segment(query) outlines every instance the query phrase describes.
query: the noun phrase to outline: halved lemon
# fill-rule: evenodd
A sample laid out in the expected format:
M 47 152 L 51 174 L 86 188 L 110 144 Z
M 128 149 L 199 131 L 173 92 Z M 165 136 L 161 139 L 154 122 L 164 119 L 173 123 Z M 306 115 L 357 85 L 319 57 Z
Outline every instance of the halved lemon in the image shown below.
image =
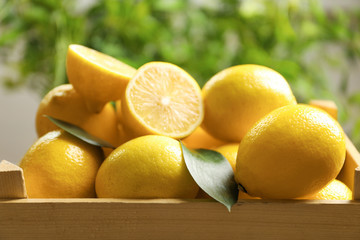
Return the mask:
M 110 101 L 114 101 L 120 99 L 124 92 L 129 81 L 135 73 L 136 69 L 110 56 L 87 47 L 81 45 L 72 44 L 68 48 L 66 63 L 67 74 L 69 81 L 77 92 L 81 95 L 86 103 L 88 110 L 99 113 L 106 103 Z
M 144 135 L 152 134 L 168 136 L 173 138 L 180 139 L 190 135 L 202 122 L 204 113 L 200 87 L 196 81 L 185 71 L 181 68 L 173 64 L 164 62 L 149 62 L 138 69 L 135 75 L 129 82 L 125 92 L 125 95 L 121 102 L 121 106 L 124 125 L 132 137 L 136 137 Z

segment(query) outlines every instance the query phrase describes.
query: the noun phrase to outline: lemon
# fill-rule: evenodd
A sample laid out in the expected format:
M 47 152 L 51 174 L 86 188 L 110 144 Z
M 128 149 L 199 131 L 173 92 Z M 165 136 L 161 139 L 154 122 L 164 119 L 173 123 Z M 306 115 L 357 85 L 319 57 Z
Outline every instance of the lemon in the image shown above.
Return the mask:
M 252 196 L 271 199 L 286 199 L 302 197 L 316 193 L 337 176 L 344 163 L 345 157 L 345 136 L 340 124 L 324 111 L 320 109 L 306 105 L 300 104 L 298 105 L 290 105 L 282 107 L 273 111 L 257 122 L 249 131 L 240 143 L 237 157 L 236 166 L 235 178 L 247 191 Z
M 214 150 L 220 153 L 227 159 L 231 166 L 233 170 L 234 171 L 235 171 L 237 154 L 239 146 L 239 144 L 237 143 L 230 143 L 223 145 L 216 148 Z
M 214 150 L 222 154 L 229 162 L 234 172 L 235 172 L 236 166 L 236 162 L 239 145 L 238 143 L 230 143 L 223 145 L 216 148 Z M 257 197 L 253 197 L 244 192 L 240 190 L 238 194 L 238 199 L 260 199 Z
M 110 103 L 106 105 L 98 114 L 89 111 L 86 107 L 85 103 L 79 94 L 76 92 L 71 84 L 64 84 L 53 89 L 48 93 L 45 96 L 41 101 L 37 110 L 36 117 L 36 130 L 39 137 L 50 131 L 60 129 L 46 117 L 43 115 L 48 115 L 57 119 L 68 122 L 81 128 L 93 135 L 110 143 L 114 146 L 120 145 L 120 138 L 117 125 L 117 118 L 114 110 Z
M 207 149 L 211 149 L 225 144 L 227 143 L 223 141 L 215 138 L 209 134 L 200 126 L 195 129 L 193 133 L 192 133 L 187 137 L 182 140 L 183 144 L 187 147 L 191 149 L 201 149 L 199 148 Z
M 121 102 L 121 100 L 116 100 L 118 101 L 115 101 L 116 117 L 117 115 L 118 122 L 122 124 L 123 120 L 122 119 Z
M 84 99 L 89 110 L 93 112 L 100 112 L 106 103 L 120 99 L 129 81 L 136 71 L 136 69 L 110 56 L 84 46 L 72 44 L 68 48 L 66 60 L 66 68 L 69 81 L 73 85 L 76 90 Z
M 240 190 L 238 194 L 238 200 L 247 199 L 261 199 L 258 197 L 253 197 L 246 193 Z
M 203 106 L 200 87 L 197 83 L 189 74 L 179 67 L 170 63 L 162 62 L 150 62 L 139 68 L 134 77 L 130 80 L 125 92 L 125 95 L 121 102 L 122 116 L 124 126 L 131 137 L 135 137 L 152 134 L 162 135 L 178 139 L 184 138 L 189 135 L 201 124 L 203 117 Z
M 329 184 L 314 195 L 309 197 L 306 197 L 306 199 L 323 200 L 352 200 L 352 191 L 342 182 L 336 179 L 333 179 Z
M 214 137 L 229 142 L 240 142 L 243 137 L 256 121 L 268 113 L 277 108 L 287 105 L 292 105 L 296 104 L 296 100 L 291 90 L 289 85 L 282 75 L 272 69 L 258 65 L 248 64 L 235 66 L 225 69 L 213 76 L 204 86 L 202 90 L 205 114 L 202 126 Z
M 182 150 L 179 142 L 169 137 L 153 135 L 149 135 L 133 139 L 127 142 L 116 149 L 105 159 L 98 172 L 96 179 L 96 190 L 98 197 L 105 198 L 194 198 L 199 190 L 197 185 L 191 176 L 185 164 L 182 153 Z
M 85 142 L 61 130 L 56 130 L 47 133 L 36 141 L 28 150 L 19 165 L 23 170 L 26 188 L 29 198 L 88 198 L 95 197 L 95 178 L 103 157 L 101 149 Z
M 235 171 L 237 155 L 239 144 L 235 143 L 228 143 L 221 146 L 214 148 L 214 150 L 222 154 L 229 162 L 233 170 L 234 171 Z M 246 193 L 242 191 L 239 191 L 238 198 L 239 199 L 260 199 L 257 197 L 252 197 Z M 196 198 L 205 199 L 211 199 L 211 197 L 207 194 L 201 189 L 200 189 L 198 193 Z

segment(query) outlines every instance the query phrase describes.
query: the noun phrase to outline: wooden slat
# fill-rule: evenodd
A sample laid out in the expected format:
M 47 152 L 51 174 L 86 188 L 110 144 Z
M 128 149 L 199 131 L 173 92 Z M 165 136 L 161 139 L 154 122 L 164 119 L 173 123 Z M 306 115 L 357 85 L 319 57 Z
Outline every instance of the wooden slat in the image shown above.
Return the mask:
M 307 201 L 303 200 L 285 201 L 245 200 L 235 204 L 230 214 L 223 205 L 215 202 L 200 200 L 189 201 L 179 200 L 129 201 L 118 199 L 105 199 L 39 200 L 24 200 L 0 201 L 0 239 L 150 239 L 204 239 L 208 240 L 215 239 L 315 239 L 319 240 L 326 239 L 359 239 L 360 233 L 360 202 L 348 201 Z
M 344 165 L 337 178 L 338 179 L 343 182 L 351 189 L 356 191 L 354 188 L 354 170 L 358 167 L 360 166 L 360 155 L 358 151 L 353 144 L 350 139 L 346 136 L 346 147 L 347 151 L 346 154 L 346 159 Z
M 23 172 L 21 168 L 3 159 L 0 163 L 0 199 L 13 198 L 26 198 L 26 191 L 24 179 Z
M 355 200 L 360 200 L 360 167 L 358 167 L 355 170 L 354 177 L 354 181 L 353 198 Z
M 338 113 L 338 109 L 335 103 L 336 102 L 334 102 L 330 100 L 311 100 L 309 104 L 313 106 L 317 107 L 324 110 L 335 119 L 337 120 Z

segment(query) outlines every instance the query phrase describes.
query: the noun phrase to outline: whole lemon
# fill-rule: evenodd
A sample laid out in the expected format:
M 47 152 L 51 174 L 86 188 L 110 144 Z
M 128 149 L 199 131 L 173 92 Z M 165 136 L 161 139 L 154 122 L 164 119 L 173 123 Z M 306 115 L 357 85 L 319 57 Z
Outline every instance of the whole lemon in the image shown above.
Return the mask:
M 333 179 L 329 184 L 314 195 L 307 197 L 305 197 L 305 199 L 324 200 L 352 200 L 352 191 L 342 182 L 336 179 Z
M 95 197 L 95 178 L 99 167 L 103 159 L 103 155 L 101 149 L 85 142 L 61 130 L 56 130 L 47 133 L 36 141 L 27 152 L 20 163 L 20 167 L 23 169 L 26 187 L 29 198 L 88 198 Z
M 253 64 L 245 64 L 231 67 L 223 70 L 212 77 L 204 86 L 202 90 L 205 114 L 202 126 L 214 137 L 229 142 L 240 142 L 243 137 L 255 122 L 268 113 L 275 109 L 289 104 L 293 105 L 296 104 L 296 100 L 291 90 L 289 85 L 282 75 L 275 71 L 267 67 Z
M 236 167 L 235 178 L 247 191 L 252 196 L 271 199 L 285 199 L 296 198 L 313 194 L 317 192 L 335 178 L 343 166 L 345 158 L 345 138 L 344 133 L 340 125 L 328 114 L 323 110 L 306 105 L 300 104 L 298 105 L 290 105 L 282 107 L 273 111 L 257 122 L 244 137 L 239 146 Z
M 186 166 L 182 153 L 181 146 L 179 142 L 169 137 L 153 135 L 148 135 L 130 140 L 116 149 L 105 159 L 98 172 L 96 179 L 96 192 L 98 197 L 105 198 L 194 198 L 199 190 L 197 185 L 191 176 Z
M 36 116 L 36 129 L 38 136 L 41 136 L 48 132 L 59 128 L 47 118 L 43 115 L 48 115 L 55 118 L 68 122 L 82 128 L 89 133 L 110 143 L 114 146 L 120 145 L 120 138 L 117 126 L 117 119 L 115 111 L 111 104 L 107 104 L 98 114 L 89 111 L 86 107 L 85 102 L 80 95 L 76 92 L 71 84 L 65 84 L 56 87 L 46 94 L 44 98 L 41 101 L 38 108 Z

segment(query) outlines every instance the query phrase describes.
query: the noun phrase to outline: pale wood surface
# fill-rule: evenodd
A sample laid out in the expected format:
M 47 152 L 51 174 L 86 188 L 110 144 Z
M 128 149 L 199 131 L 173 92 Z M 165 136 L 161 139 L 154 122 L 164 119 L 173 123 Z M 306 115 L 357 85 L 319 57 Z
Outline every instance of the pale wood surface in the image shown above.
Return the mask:
M 235 204 L 230 214 L 224 206 L 218 203 L 204 200 L 195 200 L 191 201 L 179 200 L 129 201 L 118 199 L 105 199 L 41 200 L 30 199 L 22 200 L 0 201 L 0 239 L 4 240 L 11 239 L 151 239 L 274 239 L 327 239 L 359 239 L 360 233 L 360 202 L 350 201 L 307 201 L 303 200 L 285 201 L 245 200 Z
M 337 120 L 338 113 L 338 109 L 335 103 L 336 102 L 334 102 L 330 100 L 311 100 L 309 104 L 317 107 L 324 110 L 335 119 Z
M 0 199 L 3 198 L 26 198 L 26 191 L 24 179 L 23 172 L 21 168 L 3 159 L 0 163 Z
M 354 170 L 358 167 L 360 166 L 360 155 L 358 151 L 353 144 L 350 139 L 346 136 L 346 148 L 347 150 L 346 155 L 346 159 L 343 167 L 337 178 L 338 179 L 345 183 L 350 189 L 354 190 Z M 359 189 L 355 190 L 356 191 Z
M 354 182 L 353 199 L 356 200 L 360 200 L 360 167 L 358 167 L 355 169 Z

